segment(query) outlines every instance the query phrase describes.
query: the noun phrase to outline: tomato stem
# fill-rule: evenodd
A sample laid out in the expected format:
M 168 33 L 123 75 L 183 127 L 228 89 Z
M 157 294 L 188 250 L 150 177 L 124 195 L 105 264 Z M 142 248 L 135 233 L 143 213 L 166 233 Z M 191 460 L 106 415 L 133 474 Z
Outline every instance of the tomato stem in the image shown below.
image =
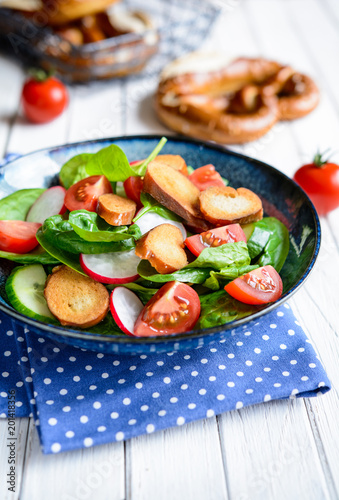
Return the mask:
M 322 153 L 321 153 L 318 151 L 314 157 L 313 162 L 314 165 L 320 168 L 324 165 L 327 164 L 330 158 L 332 153 L 330 153 L 330 154 L 324 161 L 323 156 L 332 150 L 329 148 Z
M 36 81 L 41 83 L 45 81 L 52 76 L 53 72 L 52 70 L 47 71 L 41 68 L 31 68 L 28 70 L 28 74 Z

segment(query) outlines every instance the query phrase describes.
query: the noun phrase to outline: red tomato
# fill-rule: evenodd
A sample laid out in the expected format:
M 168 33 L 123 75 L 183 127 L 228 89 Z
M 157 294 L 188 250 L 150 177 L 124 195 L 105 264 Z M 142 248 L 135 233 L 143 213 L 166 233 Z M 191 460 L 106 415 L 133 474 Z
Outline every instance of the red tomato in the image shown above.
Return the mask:
M 35 248 L 38 244 L 36 237 L 36 233 L 41 224 L 31 222 L 16 220 L 0 220 L 0 250 L 10 252 L 22 254 L 28 253 Z
M 186 332 L 192 329 L 198 320 L 200 313 L 200 302 L 198 294 L 189 285 L 175 281 L 167 283 L 163 286 L 158 291 L 146 305 L 141 312 L 134 326 L 134 336 L 145 337 L 157 335 L 168 335 L 181 332 Z
M 64 83 L 53 77 L 49 77 L 42 81 L 39 81 L 33 78 L 26 81 L 22 91 L 22 103 L 25 114 L 29 121 L 36 123 L 45 123 L 54 119 L 62 113 L 68 104 L 68 93 Z
M 257 305 L 276 301 L 282 295 L 283 287 L 282 281 L 278 273 L 270 264 L 250 272 L 234 280 L 225 286 L 225 291 L 234 298 L 243 303 Z
M 189 175 L 189 178 L 195 185 L 201 191 L 202 191 L 210 187 L 223 187 L 226 185 L 222 179 L 221 175 L 217 172 L 212 164 L 209 164 L 196 169 L 193 173 Z
M 124 186 L 125 192 L 128 198 L 136 202 L 138 206 L 138 207 L 142 206 L 140 199 L 140 195 L 143 189 L 143 181 L 141 177 L 133 176 L 132 176 L 125 180 L 123 184 Z
M 312 201 L 319 215 L 324 215 L 333 210 L 339 206 L 339 165 L 325 161 L 323 161 L 321 155 L 317 154 L 314 159 L 313 163 L 305 165 L 295 172 L 294 179 L 306 192 Z
M 91 176 L 81 180 L 73 185 L 67 190 L 64 202 L 65 205 L 69 211 L 78 210 L 82 209 L 94 212 L 96 211 L 99 196 L 104 194 L 113 192 L 112 187 L 108 179 L 104 176 L 95 175 L 97 176 Z
M 221 227 L 212 229 L 203 233 L 195 235 L 189 237 L 185 240 L 185 244 L 190 251 L 196 256 L 199 256 L 204 248 L 215 247 L 220 246 L 227 243 L 242 241 L 247 242 L 246 237 L 240 225 L 238 224 L 231 224 Z

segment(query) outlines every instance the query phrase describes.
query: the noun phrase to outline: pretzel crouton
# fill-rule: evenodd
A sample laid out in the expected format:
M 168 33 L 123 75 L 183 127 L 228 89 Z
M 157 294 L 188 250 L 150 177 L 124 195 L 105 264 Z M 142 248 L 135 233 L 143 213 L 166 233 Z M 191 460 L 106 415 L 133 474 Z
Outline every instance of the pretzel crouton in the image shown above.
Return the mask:
M 148 166 L 144 179 L 143 189 L 159 202 L 167 208 L 185 219 L 190 226 L 194 227 L 198 227 L 204 230 L 208 230 L 211 226 L 205 221 L 204 221 L 199 209 L 199 200 L 200 190 L 186 176 L 170 167 L 165 164 L 160 164 L 159 162 L 151 163 Z
M 105 318 L 109 308 L 109 294 L 105 286 L 89 277 L 86 277 L 64 265 L 61 265 L 54 268 L 46 283 L 44 294 L 49 308 L 51 312 L 60 322 L 64 326 L 72 326 L 82 328 L 88 328 L 97 324 Z
M 211 187 L 201 193 L 200 198 L 200 208 L 206 219 L 215 225 L 225 225 L 233 223 L 237 223 L 244 224 L 257 221 L 263 218 L 263 214 L 262 203 L 259 197 L 251 191 L 245 188 L 240 188 L 236 189 L 229 187 Z
M 115 226 L 127 225 L 131 224 L 136 210 L 136 203 L 129 199 L 124 198 L 112 193 L 108 193 L 100 196 L 98 200 L 97 212 L 99 216 L 103 218 L 108 224 Z
M 137 241 L 135 252 L 138 257 L 149 260 L 150 264 L 161 274 L 167 274 L 179 270 L 188 264 L 186 253 L 183 249 L 184 247 L 184 242 L 182 234 L 179 228 L 170 224 L 163 224 L 154 228 L 145 234 L 142 238 Z

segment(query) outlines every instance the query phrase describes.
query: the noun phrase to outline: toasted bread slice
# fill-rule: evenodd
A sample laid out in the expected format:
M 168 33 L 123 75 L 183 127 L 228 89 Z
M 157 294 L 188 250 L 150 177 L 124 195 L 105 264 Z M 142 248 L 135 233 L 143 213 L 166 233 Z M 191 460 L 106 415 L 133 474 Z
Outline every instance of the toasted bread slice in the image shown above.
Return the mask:
M 98 200 L 97 212 L 99 216 L 103 218 L 108 224 L 115 226 L 127 225 L 131 224 L 133 218 L 135 214 L 136 208 L 136 203 L 129 199 L 124 198 L 112 193 L 108 193 L 100 196 Z
M 64 265 L 54 267 L 52 274 L 48 277 L 45 288 L 44 293 L 48 306 L 53 315 L 57 317 L 61 324 L 71 326 L 82 328 L 88 328 L 95 325 L 105 318 L 109 308 L 109 294 L 105 286 L 89 277 L 86 277 Z
M 164 164 L 182 173 L 183 175 L 188 176 L 188 172 L 186 163 L 184 159 L 179 155 L 173 155 L 169 154 L 167 155 L 159 155 L 150 163 L 159 163 Z
M 216 225 L 224 225 L 232 223 L 238 223 L 243 224 L 258 221 L 263 217 L 262 203 L 259 197 L 253 192 L 245 188 L 240 188 L 236 189 L 229 187 L 211 187 L 201 193 L 200 198 L 200 208 L 206 219 Z
M 199 199 L 200 191 L 186 176 L 163 163 L 155 162 L 151 162 L 148 166 L 144 179 L 143 189 L 152 196 L 160 203 L 186 220 L 189 225 L 206 230 L 211 226 L 204 220 L 199 208 Z
M 184 242 L 182 234 L 179 228 L 170 224 L 163 224 L 154 228 L 145 234 L 142 238 L 137 241 L 135 252 L 138 257 L 149 260 L 150 264 L 161 274 L 167 274 L 179 270 L 188 264 L 186 253 L 183 249 L 184 247 Z

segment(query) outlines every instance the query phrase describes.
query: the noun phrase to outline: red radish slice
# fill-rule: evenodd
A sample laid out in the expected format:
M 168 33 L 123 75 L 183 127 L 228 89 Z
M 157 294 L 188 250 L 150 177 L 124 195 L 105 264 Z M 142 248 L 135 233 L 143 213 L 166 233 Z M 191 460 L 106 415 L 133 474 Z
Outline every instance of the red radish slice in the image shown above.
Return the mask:
M 46 190 L 34 203 L 28 212 L 26 217 L 26 221 L 31 222 L 37 222 L 42 224 L 48 217 L 59 214 L 63 214 L 66 210 L 64 202 L 66 191 L 62 186 L 55 186 Z
M 135 255 L 135 250 L 133 249 L 130 251 L 116 252 L 100 254 L 80 254 L 80 264 L 84 272 L 93 279 L 102 283 L 113 284 L 120 284 L 132 282 L 139 278 L 137 271 L 137 268 L 141 260 L 140 258 Z
M 143 304 L 136 294 L 127 288 L 121 287 L 117 287 L 112 292 L 110 299 L 110 309 L 113 317 L 119 328 L 128 335 L 133 336 L 134 325 L 139 315 L 143 308 Z
M 135 222 L 139 227 L 141 231 L 142 235 L 154 228 L 162 224 L 171 224 L 179 228 L 182 233 L 184 240 L 186 239 L 187 233 L 185 228 L 182 223 L 175 221 L 167 219 L 154 212 L 150 211 L 143 215 Z M 139 211 L 135 216 L 138 216 Z

